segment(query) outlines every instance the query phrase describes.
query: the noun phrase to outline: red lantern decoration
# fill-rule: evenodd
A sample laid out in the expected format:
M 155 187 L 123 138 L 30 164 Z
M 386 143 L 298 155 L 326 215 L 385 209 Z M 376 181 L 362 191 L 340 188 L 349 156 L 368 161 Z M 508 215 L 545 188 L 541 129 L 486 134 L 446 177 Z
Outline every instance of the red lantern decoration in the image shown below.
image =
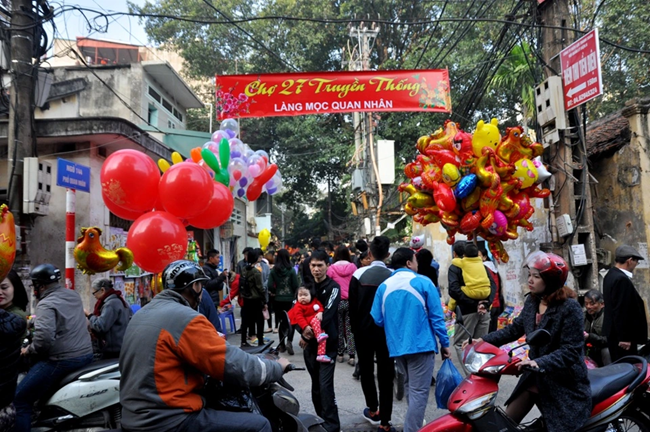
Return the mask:
M 102 165 L 100 176 L 104 201 L 109 201 L 113 204 L 134 213 L 150 211 L 155 204 L 158 191 L 158 184 L 160 180 L 160 172 L 155 162 L 144 153 L 134 150 L 127 149 L 118 151 L 110 155 Z
M 102 197 L 105 204 L 110 211 L 117 216 L 123 219 L 133 221 L 141 216 L 146 212 L 138 212 L 129 210 L 121 207 L 113 203 L 106 195 L 102 189 Z
M 190 225 L 197 228 L 208 229 L 214 228 L 220 226 L 227 221 L 230 217 L 234 208 L 234 199 L 229 189 L 219 182 L 213 182 L 213 192 L 212 199 L 208 207 L 204 212 L 197 216 L 188 220 Z
M 174 216 L 166 212 L 154 211 L 140 216 L 133 224 L 129 230 L 126 245 L 133 253 L 134 261 L 138 266 L 146 271 L 153 273 L 161 272 L 169 263 L 181 259 L 185 256 L 187 248 L 187 231 L 181 222 Z
M 195 163 L 180 163 L 172 166 L 164 173 L 160 181 L 159 190 L 160 200 L 165 210 L 175 216 L 182 219 L 188 219 L 196 216 L 204 212 L 209 205 L 213 194 L 213 181 L 205 170 Z

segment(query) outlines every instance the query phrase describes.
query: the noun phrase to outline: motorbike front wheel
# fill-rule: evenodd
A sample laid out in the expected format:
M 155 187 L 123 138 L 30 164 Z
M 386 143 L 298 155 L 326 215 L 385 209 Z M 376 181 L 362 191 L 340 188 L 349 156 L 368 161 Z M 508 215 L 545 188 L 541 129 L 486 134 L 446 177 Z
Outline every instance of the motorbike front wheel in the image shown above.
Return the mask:
M 635 412 L 625 412 L 617 419 L 608 425 L 607 432 L 650 432 L 650 425 L 647 419 Z

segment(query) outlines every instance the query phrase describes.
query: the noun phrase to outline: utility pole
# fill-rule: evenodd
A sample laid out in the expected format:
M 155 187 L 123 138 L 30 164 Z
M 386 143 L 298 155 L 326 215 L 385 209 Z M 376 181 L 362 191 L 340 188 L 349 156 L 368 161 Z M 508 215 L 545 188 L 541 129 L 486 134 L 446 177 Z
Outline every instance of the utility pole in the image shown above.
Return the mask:
M 32 61 L 34 32 L 34 21 L 32 13 L 32 0 L 12 0 L 11 39 L 11 74 L 14 80 L 11 86 L 8 134 L 8 195 L 9 207 L 14 216 L 17 226 L 25 226 L 25 221 L 23 215 L 23 182 L 24 158 L 34 156 L 35 138 L 32 134 L 32 127 L 34 119 L 34 78 L 37 70 Z
M 361 113 L 354 112 L 353 117 L 355 136 L 355 161 L 356 165 L 362 164 L 364 183 L 364 189 L 372 196 L 376 196 L 375 204 L 376 212 L 374 220 L 375 235 L 380 235 L 380 223 L 381 209 L 383 202 L 383 192 L 379 177 L 376 159 L 376 150 L 373 135 L 373 127 L 372 115 L 365 112 Z M 370 70 L 370 52 L 372 43 L 379 33 L 379 27 L 374 24 L 369 29 L 363 22 L 359 27 L 350 27 L 350 38 L 356 42 L 356 48 L 351 51 L 351 58 L 349 62 L 349 71 Z M 373 185 L 377 182 L 377 192 Z M 367 161 L 369 155 L 371 160 Z
M 584 245 L 587 258 L 587 265 L 571 265 L 578 290 L 581 294 L 590 289 L 598 289 L 598 268 L 594 230 L 592 202 L 586 151 L 586 138 L 583 134 L 580 119 L 580 112 L 570 112 L 565 113 L 568 129 L 560 132 L 560 140 L 557 146 L 550 146 L 550 159 L 558 161 L 555 165 L 562 164 L 555 172 L 556 196 L 551 196 L 550 200 L 557 199 L 557 206 L 551 205 L 550 211 L 555 210 L 552 219 L 568 213 L 572 221 L 574 231 L 563 244 L 554 243 L 554 249 L 571 262 L 572 251 L 570 246 L 579 244 Z M 574 33 L 565 29 L 570 26 L 568 0 L 544 0 L 539 7 L 542 24 L 560 28 L 543 28 L 542 34 L 543 44 L 542 54 L 545 64 L 544 70 L 545 76 L 561 75 L 560 51 L 573 42 Z M 579 110 L 586 110 L 584 104 Z

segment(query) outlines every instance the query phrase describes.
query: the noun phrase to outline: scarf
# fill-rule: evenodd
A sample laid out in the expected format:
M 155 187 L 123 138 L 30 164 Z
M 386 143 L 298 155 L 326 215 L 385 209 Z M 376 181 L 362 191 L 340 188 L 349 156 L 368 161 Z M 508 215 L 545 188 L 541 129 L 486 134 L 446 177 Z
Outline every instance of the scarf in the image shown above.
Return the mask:
M 97 316 L 101 316 L 101 309 L 103 305 L 106 298 L 111 295 L 114 294 L 121 300 L 125 308 L 129 307 L 125 301 L 122 296 L 122 292 L 118 291 L 113 288 L 109 288 L 111 289 L 107 289 L 104 295 L 98 299 L 96 303 L 94 308 L 93 315 Z

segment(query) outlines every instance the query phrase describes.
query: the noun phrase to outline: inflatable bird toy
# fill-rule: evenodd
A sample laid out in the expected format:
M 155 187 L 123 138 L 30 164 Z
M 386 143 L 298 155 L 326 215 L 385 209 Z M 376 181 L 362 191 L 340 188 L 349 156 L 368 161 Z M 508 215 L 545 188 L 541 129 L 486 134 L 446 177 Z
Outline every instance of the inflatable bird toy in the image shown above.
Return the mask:
M 14 218 L 7 205 L 3 204 L 0 207 L 0 282 L 3 281 L 11 269 L 15 259 L 16 251 L 16 242 Z
M 133 265 L 133 252 L 127 248 L 120 248 L 113 250 L 106 250 L 100 242 L 100 237 L 102 233 L 101 229 L 97 227 L 89 227 L 87 228 L 81 228 L 81 235 L 77 240 L 78 243 L 74 250 L 74 257 L 77 264 L 77 268 L 85 274 L 94 274 L 108 271 L 114 268 L 119 264 L 118 271 L 124 271 Z

